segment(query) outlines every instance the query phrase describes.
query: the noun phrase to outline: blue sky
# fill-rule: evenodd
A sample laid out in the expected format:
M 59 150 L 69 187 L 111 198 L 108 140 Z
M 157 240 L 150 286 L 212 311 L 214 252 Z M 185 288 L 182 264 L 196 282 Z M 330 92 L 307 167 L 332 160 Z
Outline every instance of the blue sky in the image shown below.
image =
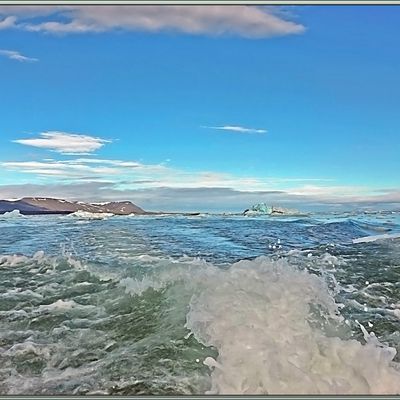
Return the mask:
M 230 6 L 132 7 L 21 7 L 0 6 L 0 75 L 1 79 L 0 160 L 0 198 L 13 198 L 29 195 L 42 195 L 87 200 L 131 200 L 148 209 L 237 211 L 259 201 L 305 209 L 325 207 L 398 207 L 400 199 L 400 146 L 398 109 L 400 94 L 398 38 L 400 33 L 400 6 L 312 6 L 280 7 Z

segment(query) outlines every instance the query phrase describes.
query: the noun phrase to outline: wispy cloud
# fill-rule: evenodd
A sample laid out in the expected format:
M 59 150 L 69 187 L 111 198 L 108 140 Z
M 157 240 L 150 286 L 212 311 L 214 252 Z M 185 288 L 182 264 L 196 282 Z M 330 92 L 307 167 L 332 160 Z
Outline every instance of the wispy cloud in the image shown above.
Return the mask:
M 51 131 L 40 133 L 38 138 L 21 139 L 15 140 L 13 142 L 25 145 L 51 150 L 62 154 L 87 155 L 101 148 L 106 143 L 108 143 L 112 141 L 86 135 L 68 133 L 56 131 Z
M 257 129 L 234 125 L 225 125 L 223 126 L 203 126 L 204 128 L 211 129 L 228 131 L 240 133 L 265 133 L 268 131 L 265 129 Z
M 17 51 L 0 49 L 0 55 L 8 58 L 14 60 L 21 62 L 34 62 L 38 61 L 38 59 L 25 56 L 18 52 Z M 1 22 L 0 24 L 0 30 L 1 28 Z
M 98 176 L 102 176 L 104 175 L 109 176 L 118 174 L 120 170 L 103 165 L 97 166 L 91 166 L 77 160 L 68 160 L 66 161 L 28 161 L 6 162 L 1 163 L 2 167 L 9 170 L 32 174 L 42 177 L 56 177 L 63 180 L 80 179 L 85 178 L 89 180 L 92 180 Z
M 252 191 L 265 186 L 264 180 L 250 177 L 238 177 L 227 173 L 207 172 L 191 172 L 166 166 L 161 164 L 145 164 L 133 161 L 78 158 L 79 159 L 64 160 L 20 161 L 0 162 L 0 166 L 4 169 L 32 175 L 52 180 L 73 181 L 77 179 L 86 179 L 90 181 L 97 179 L 105 179 L 125 188 L 154 187 L 226 187 L 233 186 L 239 188 L 247 188 Z
M 14 13 L 21 21 L 16 25 L 20 28 L 31 31 L 44 32 L 56 34 L 63 34 L 93 32 L 101 32 L 119 29 L 127 30 L 156 32 L 167 31 L 198 35 L 232 35 L 250 38 L 265 38 L 284 35 L 304 33 L 305 29 L 303 25 L 290 21 L 267 7 L 237 5 L 233 6 L 209 5 L 178 6 L 172 5 L 152 6 L 148 5 L 112 6 L 68 6 L 53 7 L 53 17 L 49 7 L 43 7 L 43 16 L 51 16 L 43 22 L 35 22 L 28 20 L 34 15 L 38 16 L 38 11 L 31 6 L 26 7 L 26 13 L 25 17 L 22 5 L 17 11 L 14 7 L 0 6 L 0 14 Z M 15 20 L 7 23 L 15 27 Z M 61 22 L 59 16 L 63 17 Z
M 128 161 L 92 158 L 78 158 L 67 160 L 15 161 L 0 162 L 0 166 L 6 171 L 12 171 L 32 175 L 50 181 L 69 181 L 84 180 L 91 181 L 100 179 L 112 182 L 124 189 L 167 187 L 174 188 L 211 188 L 232 188 L 239 190 L 257 191 L 262 190 L 280 190 L 282 186 L 305 184 L 309 182 L 324 181 L 324 179 L 308 178 L 288 178 L 240 176 L 234 174 L 211 171 L 201 171 L 193 172 L 171 167 L 161 164 L 145 164 L 135 161 Z

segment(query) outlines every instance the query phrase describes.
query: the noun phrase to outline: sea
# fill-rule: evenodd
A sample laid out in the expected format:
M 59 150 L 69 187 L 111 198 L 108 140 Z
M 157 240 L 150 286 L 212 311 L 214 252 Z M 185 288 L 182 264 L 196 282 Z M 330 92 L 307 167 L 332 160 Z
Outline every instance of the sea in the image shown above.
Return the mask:
M 313 214 L 307 217 L 280 217 L 201 214 L 197 216 L 171 215 L 94 217 L 86 214 L 62 216 L 23 216 L 13 213 L 0 217 L 0 394 L 63 395 L 292 394 L 400 394 L 400 212 Z

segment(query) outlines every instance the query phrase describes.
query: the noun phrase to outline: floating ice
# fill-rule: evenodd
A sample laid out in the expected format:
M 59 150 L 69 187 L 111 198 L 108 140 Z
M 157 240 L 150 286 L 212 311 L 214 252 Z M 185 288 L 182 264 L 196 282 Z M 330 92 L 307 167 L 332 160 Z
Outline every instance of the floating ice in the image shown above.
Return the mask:
M 23 217 L 23 216 L 18 209 L 15 209 L 15 210 L 7 212 L 3 213 L 5 214 L 0 215 L 0 217 L 6 218 L 10 218 Z

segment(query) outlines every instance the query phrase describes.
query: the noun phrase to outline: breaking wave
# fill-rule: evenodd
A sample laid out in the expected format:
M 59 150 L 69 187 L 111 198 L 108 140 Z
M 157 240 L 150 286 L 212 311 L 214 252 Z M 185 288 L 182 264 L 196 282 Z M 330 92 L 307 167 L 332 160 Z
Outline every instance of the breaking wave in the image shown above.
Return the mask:
M 70 216 L 75 217 L 81 219 L 96 220 L 100 220 L 109 218 L 114 216 L 114 214 L 112 213 L 95 213 L 84 211 L 77 211 L 75 212 L 70 214 Z
M 341 338 L 347 328 L 336 304 L 322 280 L 304 270 L 300 270 L 283 261 L 274 262 L 263 257 L 255 260 L 238 262 L 225 271 L 219 271 L 202 279 L 203 290 L 191 300 L 187 321 L 187 325 L 199 341 L 218 350 L 218 358 L 208 358 L 204 361 L 212 368 L 212 381 L 211 394 L 377 394 L 400 393 L 400 372 L 397 365 L 392 363 L 396 350 L 379 343 L 375 336 L 364 331 L 366 343 Z
M 163 290 L 174 282 L 183 282 L 182 291 L 186 290 L 192 294 L 186 319 L 186 326 L 198 341 L 206 346 L 215 348 L 219 354 L 216 358 L 208 357 L 202 361 L 211 368 L 211 388 L 207 394 L 389 394 L 400 393 L 400 366 L 393 361 L 396 354 L 396 349 L 380 343 L 373 332 L 369 333 L 359 324 L 364 336 L 364 343 L 348 338 L 350 330 L 340 312 L 340 305 L 335 302 L 332 292 L 323 279 L 301 268 L 291 265 L 285 260 L 272 260 L 266 257 L 260 257 L 254 260 L 245 260 L 235 263 L 228 268 L 222 269 L 200 260 L 173 262 L 167 271 L 162 271 L 152 278 L 146 277 L 141 280 L 126 278 L 119 283 L 132 295 L 141 295 L 148 289 Z
M 359 238 L 353 239 L 353 243 L 363 243 L 374 242 L 379 240 L 396 239 L 400 238 L 400 233 L 395 233 L 391 234 L 387 233 L 387 234 L 376 235 L 363 237 Z
M 144 254 L 131 257 L 132 265 L 141 265 L 141 270 L 109 270 L 81 262 L 71 256 L 49 257 L 39 250 L 33 257 L 18 255 L 0 256 L 0 268 L 9 272 L 8 279 L 22 267 L 27 283 L 35 277 L 38 286 L 23 290 L 11 286 L 2 297 L 6 304 L 14 304 L 14 308 L 2 311 L 0 317 L 20 328 L 2 334 L 2 340 L 9 345 L 0 350 L 0 354 L 6 361 L 0 369 L 4 379 L 2 391 L 10 394 L 27 393 L 111 393 L 140 394 L 139 387 L 146 393 L 269 394 L 400 394 L 400 367 L 395 361 L 396 349 L 380 342 L 375 335 L 356 321 L 356 327 L 364 336 L 356 341 L 349 323 L 341 313 L 342 304 L 337 303 L 335 296 L 341 289 L 328 272 L 346 261 L 326 253 L 319 256 L 298 252 L 284 258 L 262 257 L 221 265 L 190 257 L 174 258 Z M 40 372 L 33 376 L 30 372 L 14 369 L 29 361 L 38 363 Z M 312 274 L 308 267 L 311 258 L 324 274 Z M 21 334 L 21 321 L 28 321 L 26 334 Z M 126 370 L 115 373 L 118 364 L 126 365 Z M 138 360 L 147 353 L 146 365 Z M 82 341 L 70 339 L 78 334 Z M 149 388 L 146 378 L 154 383 Z M 161 347 L 163 356 L 157 355 Z M 137 326 L 143 329 L 135 332 Z

